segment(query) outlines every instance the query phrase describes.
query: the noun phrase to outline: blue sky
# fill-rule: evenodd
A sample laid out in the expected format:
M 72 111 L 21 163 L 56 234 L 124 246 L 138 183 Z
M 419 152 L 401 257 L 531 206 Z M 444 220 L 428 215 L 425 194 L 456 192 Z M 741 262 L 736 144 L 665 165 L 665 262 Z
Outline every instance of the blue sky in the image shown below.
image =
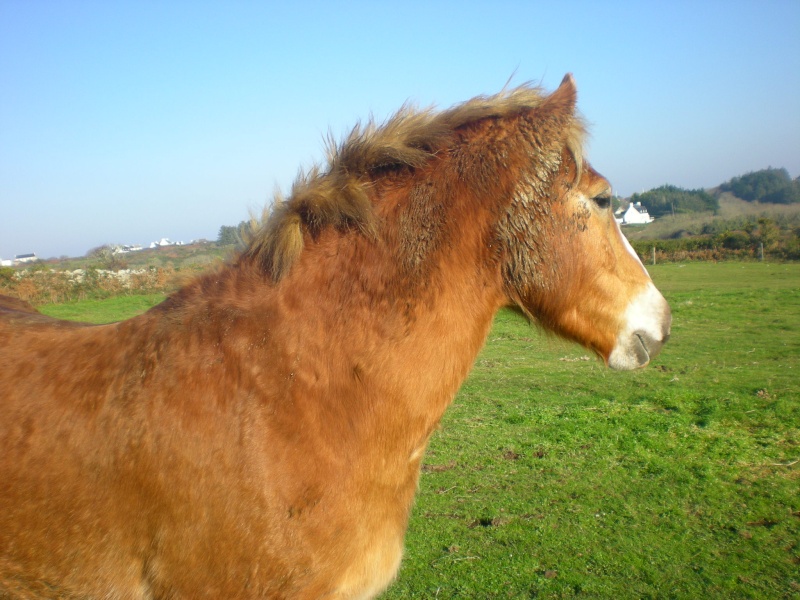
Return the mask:
M 800 175 L 800 0 L 625 2 L 416 2 L 308 2 L 0 0 L 0 258 L 34 251 L 40 256 L 78 256 L 103 243 L 147 243 L 165 236 L 174 240 L 215 239 L 221 225 L 234 225 L 268 203 L 276 186 L 287 191 L 299 168 L 323 160 L 323 137 L 330 131 L 337 138 L 371 114 L 382 121 L 405 102 L 446 107 L 476 95 L 499 91 L 513 73 L 513 83 L 533 81 L 553 90 L 566 72 L 573 72 L 579 89 L 579 108 L 592 126 L 587 156 L 623 196 L 669 183 L 687 188 L 712 187 L 736 175 L 770 166 L 787 168 L 793 177 Z

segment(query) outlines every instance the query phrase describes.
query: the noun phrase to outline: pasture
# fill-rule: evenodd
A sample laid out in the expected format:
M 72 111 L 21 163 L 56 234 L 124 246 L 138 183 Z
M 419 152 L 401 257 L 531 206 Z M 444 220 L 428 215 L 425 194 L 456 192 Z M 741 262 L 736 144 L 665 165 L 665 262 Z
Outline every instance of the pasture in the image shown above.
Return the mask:
M 45 305 L 39 308 L 40 312 L 56 318 L 100 324 L 109 323 L 127 319 L 143 312 L 164 300 L 166 296 L 162 294 L 143 294 L 141 295 L 133 295 L 117 296 L 105 299 L 90 299 L 79 301 Z
M 543 335 L 510 310 L 500 313 L 472 372 L 445 416 L 429 447 L 405 545 L 405 555 L 397 581 L 381 598 L 684 597 L 796 597 L 800 592 L 800 270 L 800 264 L 696 263 L 655 265 L 648 268 L 673 310 L 672 338 L 650 368 L 629 372 L 611 372 L 580 347 Z M 143 298 L 132 296 L 97 302 L 86 312 L 84 303 L 44 306 L 41 312 L 69 318 L 65 305 L 80 319 L 99 322 L 130 316 L 126 306 Z M 145 309 L 159 297 L 148 297 L 131 312 Z M 111 313 L 101 311 L 115 301 Z

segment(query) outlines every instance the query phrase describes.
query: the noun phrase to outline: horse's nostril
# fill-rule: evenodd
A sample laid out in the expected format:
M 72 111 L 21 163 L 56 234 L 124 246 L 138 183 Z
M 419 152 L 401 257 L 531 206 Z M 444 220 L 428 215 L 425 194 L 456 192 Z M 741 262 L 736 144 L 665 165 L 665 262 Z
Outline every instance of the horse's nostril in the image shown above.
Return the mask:
M 650 349 L 645 334 L 643 334 L 638 332 L 633 334 L 636 339 L 633 345 L 633 349 L 639 366 L 644 366 L 649 362 L 651 355 Z
M 661 339 L 656 339 L 645 332 L 635 332 L 634 336 L 638 338 L 639 342 L 648 356 L 648 361 L 658 355 L 662 347 L 669 337 L 668 333 L 664 335 Z

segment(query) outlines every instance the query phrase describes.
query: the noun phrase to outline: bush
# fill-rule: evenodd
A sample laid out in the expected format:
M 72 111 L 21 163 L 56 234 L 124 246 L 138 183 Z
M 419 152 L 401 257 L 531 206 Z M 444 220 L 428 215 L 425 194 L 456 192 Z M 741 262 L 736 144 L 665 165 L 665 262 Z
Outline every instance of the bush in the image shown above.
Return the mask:
M 752 239 L 747 233 L 740 231 L 735 231 L 731 232 L 729 231 L 720 235 L 718 239 L 722 247 L 731 250 L 742 250 L 752 245 Z
M 16 272 L 8 279 L 0 279 L 0 293 L 16 297 L 36 305 L 46 303 L 57 303 L 74 300 L 94 299 L 105 298 L 122 294 L 135 294 L 168 293 L 177 288 L 183 277 L 173 269 L 152 267 L 145 269 L 114 272 L 91 268 L 81 271 L 24 270 Z

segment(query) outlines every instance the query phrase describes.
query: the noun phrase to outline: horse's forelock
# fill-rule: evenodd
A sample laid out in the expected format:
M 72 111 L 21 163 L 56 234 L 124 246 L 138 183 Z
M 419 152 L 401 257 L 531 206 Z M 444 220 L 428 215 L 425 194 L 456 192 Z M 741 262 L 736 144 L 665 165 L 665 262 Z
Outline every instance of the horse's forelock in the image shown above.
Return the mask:
M 548 97 L 537 87 L 525 84 L 490 96 L 479 96 L 441 112 L 429 108 L 420 110 L 407 103 L 381 126 L 371 118 L 364 124 L 357 124 L 341 143 L 336 143 L 329 134 L 327 144 L 328 165 L 324 172 L 318 165 L 297 177 L 289 199 L 284 199 L 278 194 L 259 224 L 255 224 L 242 256 L 255 260 L 278 282 L 302 253 L 304 232 L 315 235 L 328 226 L 343 229 L 355 228 L 369 237 L 377 234 L 377 221 L 369 195 L 369 187 L 389 172 L 398 173 L 423 167 L 435 156 L 448 148 L 456 132 L 485 119 L 509 117 L 527 112 L 533 114 L 549 100 L 561 104 L 564 85 Z M 570 108 L 562 111 L 563 126 L 561 144 L 565 144 L 577 165 L 575 182 L 579 181 L 582 167 L 582 151 L 585 129 L 580 118 L 574 115 L 574 96 Z

